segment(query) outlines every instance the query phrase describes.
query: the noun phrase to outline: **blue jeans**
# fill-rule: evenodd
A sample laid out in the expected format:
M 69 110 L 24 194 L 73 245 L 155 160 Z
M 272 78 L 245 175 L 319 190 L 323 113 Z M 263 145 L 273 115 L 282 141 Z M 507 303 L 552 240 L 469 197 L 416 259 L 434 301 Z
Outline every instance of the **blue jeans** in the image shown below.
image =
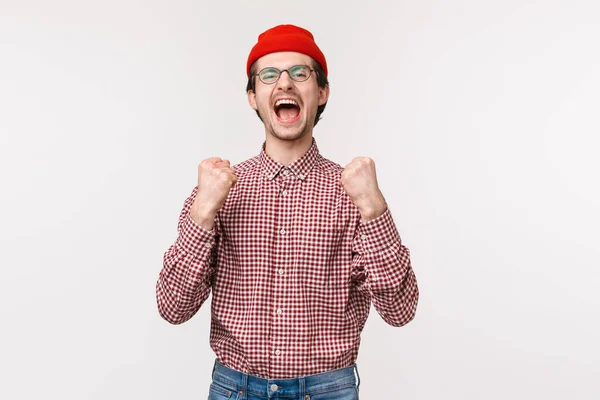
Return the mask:
M 216 361 L 213 371 L 213 381 L 210 387 L 208 400 L 261 400 L 265 399 L 272 400 L 358 400 L 358 389 L 360 385 L 360 381 L 356 364 L 350 367 L 302 377 L 287 379 L 265 379 L 233 370 Z M 354 373 L 356 369 L 356 378 Z

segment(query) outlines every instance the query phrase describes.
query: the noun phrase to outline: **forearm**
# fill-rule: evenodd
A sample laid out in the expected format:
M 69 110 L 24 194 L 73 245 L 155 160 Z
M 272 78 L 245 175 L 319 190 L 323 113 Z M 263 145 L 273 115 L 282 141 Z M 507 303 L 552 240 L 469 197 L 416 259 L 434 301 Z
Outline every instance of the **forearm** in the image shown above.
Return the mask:
M 393 326 L 401 326 L 409 322 L 414 318 L 418 301 L 419 293 L 415 275 L 411 265 L 409 249 L 402 244 L 388 209 L 382 216 L 371 222 L 360 225 L 358 238 L 354 246 L 355 254 L 353 267 L 356 277 L 360 278 L 359 289 L 369 296 L 374 306 L 385 322 Z
M 186 252 L 175 244 L 164 254 L 163 268 L 160 272 L 156 287 L 157 304 L 160 315 L 171 324 L 180 324 L 190 319 L 198 310 L 208 297 L 210 290 L 210 279 L 212 272 L 210 249 L 204 256 Z
M 385 322 L 393 326 L 401 326 L 406 324 L 414 318 L 416 311 L 419 295 L 418 287 L 415 275 L 411 266 L 409 250 L 399 242 L 386 249 L 375 254 L 370 254 L 366 263 L 366 287 L 369 292 L 373 305 Z
M 215 231 L 209 231 L 193 220 L 189 213 L 196 191 L 186 200 L 180 216 L 178 227 L 179 234 L 175 243 L 164 253 L 163 266 L 156 285 L 156 292 L 157 304 L 160 315 L 170 323 L 179 324 L 189 320 L 198 310 L 208 297 L 210 292 L 211 278 L 214 273 L 216 237 Z

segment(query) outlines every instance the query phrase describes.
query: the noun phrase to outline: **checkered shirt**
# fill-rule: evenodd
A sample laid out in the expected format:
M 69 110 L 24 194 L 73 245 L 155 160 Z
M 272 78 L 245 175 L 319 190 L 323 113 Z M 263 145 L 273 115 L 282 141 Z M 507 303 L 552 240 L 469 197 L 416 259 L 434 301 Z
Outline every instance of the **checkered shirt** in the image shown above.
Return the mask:
M 196 187 L 185 202 L 179 219 L 177 240 L 164 254 L 164 262 L 156 287 L 158 310 L 163 318 L 173 324 L 180 324 L 190 319 L 207 299 L 212 288 L 210 345 L 221 363 L 239 371 L 270 379 L 279 379 L 315 374 L 352 365 L 357 358 L 361 332 L 368 317 L 371 302 L 385 322 L 393 326 L 401 326 L 412 320 L 416 310 L 419 293 L 408 250 L 402 243 L 389 209 L 376 219 L 363 223 L 358 209 L 339 184 L 343 167 L 323 157 L 314 139 L 311 148 L 300 158 L 286 167 L 270 158 L 265 152 L 264 142 L 261 154 L 232 167 L 239 179 L 216 216 L 213 230 L 209 231 L 192 221 L 189 212 L 197 191 Z

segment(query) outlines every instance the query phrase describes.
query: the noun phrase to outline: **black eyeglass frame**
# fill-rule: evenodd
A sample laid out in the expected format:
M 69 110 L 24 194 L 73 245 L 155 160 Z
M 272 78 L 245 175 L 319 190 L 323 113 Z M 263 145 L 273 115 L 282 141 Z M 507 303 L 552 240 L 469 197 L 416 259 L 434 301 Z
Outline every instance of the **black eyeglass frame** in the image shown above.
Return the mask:
M 283 73 L 287 71 L 289 78 L 296 82 L 304 82 L 308 80 L 311 76 L 312 72 L 316 72 L 315 70 L 310 68 L 308 65 L 304 65 L 300 64 L 301 65 L 295 65 L 287 69 L 280 70 L 274 67 L 266 67 L 260 70 L 257 74 L 251 75 L 251 77 L 258 77 L 261 82 L 268 85 L 275 84 L 280 78 Z M 305 67 L 310 71 L 306 79 L 302 80 L 295 79 L 290 73 L 289 71 L 297 67 Z M 260 78 L 261 73 L 268 69 L 278 71 L 278 76 L 276 80 L 272 82 L 265 82 Z

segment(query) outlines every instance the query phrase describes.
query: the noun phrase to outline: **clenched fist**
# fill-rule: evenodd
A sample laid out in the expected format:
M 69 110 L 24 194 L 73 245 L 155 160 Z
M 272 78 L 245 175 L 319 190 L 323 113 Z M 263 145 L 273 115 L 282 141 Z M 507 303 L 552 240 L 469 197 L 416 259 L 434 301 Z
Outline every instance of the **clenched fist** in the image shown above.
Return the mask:
M 237 177 L 230 166 L 230 162 L 217 157 L 213 157 L 202 161 L 198 167 L 198 191 L 195 199 L 190 209 L 190 215 L 195 221 L 207 230 L 211 230 L 213 227 L 214 219 L 218 210 L 222 207 L 230 190 L 237 182 Z
M 387 209 L 387 205 L 383 196 L 378 186 L 374 161 L 367 157 L 357 157 L 352 160 L 344 169 L 341 175 L 340 184 L 353 202 L 359 210 L 362 218 L 365 222 L 376 218 L 384 213 Z

